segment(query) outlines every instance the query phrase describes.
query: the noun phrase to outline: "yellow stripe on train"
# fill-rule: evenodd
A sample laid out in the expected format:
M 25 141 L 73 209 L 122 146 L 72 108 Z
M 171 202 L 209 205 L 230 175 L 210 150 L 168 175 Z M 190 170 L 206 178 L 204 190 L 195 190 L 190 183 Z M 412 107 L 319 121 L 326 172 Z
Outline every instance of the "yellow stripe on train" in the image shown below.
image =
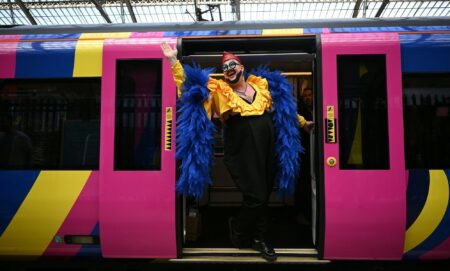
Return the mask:
M 24 255 L 39 256 L 43 254 L 67 216 L 82 190 L 91 172 L 92 171 L 41 171 L 29 193 L 17 211 L 14 217 L 0 238 L 0 255 Z
M 132 32 L 112 32 L 110 33 L 83 33 L 79 38 L 79 40 L 98 39 L 102 39 L 121 38 L 126 38 L 130 37 L 131 33 Z
M 76 46 L 74 65 L 73 77 L 101 77 L 102 73 L 102 58 L 104 39 L 121 38 L 127 38 L 131 36 L 131 32 L 120 32 L 116 33 L 84 33 L 80 36 Z
M 75 56 L 74 64 L 73 77 L 101 77 L 102 73 L 102 57 L 104 40 L 79 40 L 76 45 Z
M 262 34 L 262 36 L 268 36 L 283 35 L 287 35 L 285 36 L 292 35 L 303 35 L 304 33 L 303 28 L 290 28 L 286 29 L 263 29 Z

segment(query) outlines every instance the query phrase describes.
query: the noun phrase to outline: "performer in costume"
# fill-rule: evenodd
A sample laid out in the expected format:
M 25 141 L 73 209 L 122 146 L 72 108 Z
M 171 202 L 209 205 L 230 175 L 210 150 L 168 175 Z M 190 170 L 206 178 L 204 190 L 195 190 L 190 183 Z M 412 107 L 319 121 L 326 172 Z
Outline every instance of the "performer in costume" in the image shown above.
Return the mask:
M 224 123 L 224 144 L 225 164 L 234 182 L 243 194 L 243 201 L 241 210 L 237 218 L 230 218 L 229 222 L 231 243 L 236 247 L 241 248 L 250 246 L 261 253 L 262 257 L 269 261 L 274 261 L 277 257 L 272 247 L 267 243 L 266 236 L 268 221 L 268 210 L 267 205 L 276 175 L 276 153 L 275 149 L 276 137 L 272 117 L 273 102 L 267 79 L 250 74 L 245 81 L 244 76 L 244 67 L 238 56 L 224 51 L 222 61 L 224 80 L 207 79 L 206 86 L 209 91 L 203 102 L 203 108 L 210 119 L 215 111 Z M 189 79 L 180 63 L 176 58 L 177 50 L 164 42 L 161 47 L 165 56 L 169 59 L 174 77 L 180 96 L 183 83 Z M 298 120 L 304 129 L 309 130 L 313 128 L 313 122 L 307 122 L 303 117 L 298 116 Z M 193 73 L 187 65 L 188 74 Z M 192 90 L 197 91 L 197 85 Z M 205 72 L 199 69 L 198 73 Z

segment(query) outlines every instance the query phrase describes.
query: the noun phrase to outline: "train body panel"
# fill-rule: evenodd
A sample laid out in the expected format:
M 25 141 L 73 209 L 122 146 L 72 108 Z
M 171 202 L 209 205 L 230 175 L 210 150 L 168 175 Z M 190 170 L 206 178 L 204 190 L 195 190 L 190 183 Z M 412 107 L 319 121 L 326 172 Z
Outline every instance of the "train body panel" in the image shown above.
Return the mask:
M 165 60 L 147 63 L 157 70 L 148 70 L 141 72 L 130 67 L 121 66 L 119 62 L 130 61 L 130 65 L 140 65 L 139 59 L 164 59 L 159 45 L 164 40 L 173 43 L 170 39 L 131 39 L 108 39 L 103 46 L 102 87 L 100 166 L 100 237 L 102 241 L 102 252 L 105 257 L 168 258 L 176 257 L 175 211 L 175 150 L 172 146 L 171 138 L 175 120 L 175 92 L 168 91 L 162 95 L 162 91 L 175 88 L 169 64 Z M 117 152 L 120 139 L 115 118 L 119 109 L 116 105 L 121 103 L 121 93 L 131 89 L 121 89 L 123 84 L 127 84 L 127 88 L 135 88 L 135 98 L 139 105 L 135 110 L 136 116 L 144 116 L 141 120 L 135 117 L 134 144 L 126 146 L 137 150 L 134 157 L 142 161 L 147 156 L 155 157 L 147 165 L 122 163 L 118 163 Z M 117 74 L 126 72 L 131 69 L 127 83 L 116 79 Z M 162 130 L 160 123 L 158 132 L 153 132 L 157 125 L 148 125 L 153 121 L 160 120 L 164 125 Z M 147 153 L 140 153 L 140 148 L 145 149 Z
M 333 157 L 335 165 L 325 165 L 325 250 L 325 258 L 336 259 L 352 258 L 357 259 L 400 259 L 402 255 L 405 226 L 404 216 L 406 211 L 406 183 L 403 145 L 403 132 L 401 94 L 400 49 L 398 33 L 354 33 L 350 34 L 322 34 L 322 57 L 323 77 L 328 79 L 323 84 L 323 114 L 329 123 L 336 123 L 331 127 L 327 127 L 325 137 L 333 132 L 335 138 L 325 143 L 324 152 L 325 159 Z M 387 101 L 387 107 L 377 111 L 376 116 L 371 119 L 367 116 L 367 106 L 372 110 L 369 100 L 377 99 Z M 356 126 L 352 134 L 352 126 L 345 121 L 351 117 L 354 109 L 347 103 L 351 103 L 357 112 Z M 355 84 L 371 94 L 354 94 Z M 388 162 L 382 164 L 369 160 L 367 156 L 375 156 Z M 380 154 L 366 145 L 389 148 Z M 376 91 L 363 80 L 370 80 L 370 84 L 381 81 Z M 376 134 L 376 138 L 370 137 L 376 131 L 371 131 L 367 135 L 368 129 L 384 130 Z M 378 60 L 372 57 L 380 58 L 381 62 L 376 68 L 369 65 Z M 374 75 L 373 69 L 382 69 L 381 73 Z M 350 143 L 344 139 L 354 137 Z M 378 76 L 372 80 L 368 76 Z M 359 67 L 353 67 L 357 62 Z M 377 96 L 374 92 L 381 92 Z
M 91 244 L 81 245 L 73 244 L 69 245 L 65 244 L 64 237 L 73 235 L 82 236 L 98 236 L 99 232 L 99 215 L 98 211 L 99 205 L 98 201 L 99 189 L 99 175 L 98 171 L 92 171 L 87 181 L 64 221 L 54 235 L 55 236 L 48 246 L 43 255 L 46 256 L 74 256 L 82 254 L 84 250 L 89 250 L 88 255 L 100 255 L 100 244 Z
M 177 38 L 200 39 L 208 37 L 220 39 L 237 38 L 308 36 L 320 40 L 314 53 L 317 60 L 315 96 L 321 103 L 316 105 L 317 136 L 321 136 L 317 169 L 323 169 L 317 176 L 317 223 L 315 245 L 322 259 L 450 259 L 450 224 L 448 160 L 428 166 L 421 160 L 424 154 L 409 156 L 410 150 L 417 153 L 422 150 L 411 142 L 418 139 L 411 136 L 413 107 L 423 105 L 423 87 L 409 85 L 417 82 L 415 78 L 429 75 L 441 78 L 450 72 L 450 26 L 431 26 L 327 27 L 268 29 L 248 26 L 244 29 L 170 29 L 148 32 L 133 32 L 46 34 L 42 33 L 31 34 L 0 33 L 0 79 L 6 82 L 51 79 L 85 79 L 102 80 L 98 96 L 98 118 L 87 125 L 68 121 L 62 129 L 66 132 L 79 129 L 84 142 L 79 149 L 98 148 L 98 162 L 87 166 L 73 166 L 72 161 L 90 159 L 89 149 L 74 155 L 63 154 L 60 162 L 63 166 L 50 165 L 41 169 L 9 169 L 2 166 L 0 173 L 0 255 L 47 256 L 82 256 L 132 258 L 178 258 L 183 245 L 178 235 L 184 236 L 179 227 L 175 188 L 175 89 L 169 65 L 158 48 L 162 40 L 175 44 Z M 388 164 L 365 164 L 364 122 L 382 123 L 362 118 L 359 102 L 339 101 L 346 78 L 364 85 L 364 75 L 384 66 L 387 105 L 386 110 L 386 126 L 387 151 L 373 157 L 387 157 Z M 442 87 L 446 92 L 431 90 L 433 110 L 447 134 L 449 87 L 446 82 Z M 1 86 L 0 99 L 11 101 L 19 88 L 7 83 Z M 55 123 L 30 121 L 33 132 L 38 134 L 47 129 L 59 129 Z M 146 166 L 117 161 L 115 150 L 129 161 L 147 160 Z M 63 133 L 59 139 L 62 148 L 78 142 Z M 41 104 L 49 119 L 49 112 L 58 106 L 47 100 Z M 140 74 L 140 60 L 146 62 L 150 76 Z M 359 76 L 338 73 L 340 63 Z M 157 89 L 159 83 L 163 93 L 146 93 L 145 84 Z M 148 127 L 157 123 L 159 136 L 150 135 Z M 374 56 L 362 60 L 338 58 L 342 56 Z M 98 130 L 98 141 L 89 139 L 93 128 Z M 140 149 L 153 154 L 144 159 Z M 122 92 L 131 85 L 135 89 L 132 93 Z M 26 117 L 16 110 L 11 115 Z M 345 151 L 339 149 L 340 143 L 348 147 Z M 133 154 L 125 152 L 126 147 L 133 149 Z M 347 137 L 339 138 L 347 128 Z M 328 138 L 329 132 L 334 132 L 334 139 Z M 70 163 L 70 170 L 64 168 L 64 163 Z M 120 77 L 120 71 L 128 72 L 126 76 Z M 326 128 L 332 122 L 335 130 Z M 116 120 L 119 111 L 123 120 Z M 443 157 L 450 152 L 443 148 Z M 333 116 L 328 110 L 333 107 Z M 117 141 L 121 135 L 124 141 Z
M 75 246 L 62 245 L 65 234 L 90 235 L 98 221 L 98 172 L 92 171 L 45 171 L 2 171 L 0 175 L 2 187 L 2 225 L 3 231 L 0 239 L 2 255 L 27 255 L 31 256 L 52 255 L 74 255 L 80 248 Z
M 440 83 L 436 76 L 443 77 L 450 72 L 450 52 L 449 43 L 450 35 L 446 33 L 412 33 L 399 35 L 402 55 L 403 91 L 403 113 L 405 117 L 405 147 L 408 160 L 406 164 L 408 178 L 407 203 L 407 228 L 405 238 L 404 259 L 430 259 L 439 258 L 448 259 L 449 247 L 449 224 L 448 220 L 449 204 L 448 193 L 449 189 L 448 166 L 444 162 L 448 154 L 447 150 L 438 145 L 433 148 L 429 143 L 435 141 L 441 142 L 446 133 L 446 119 L 445 106 L 448 95 L 444 89 L 449 85 L 444 82 Z M 418 76 L 422 81 L 429 80 L 435 82 L 428 86 L 423 83 L 412 85 L 412 78 Z M 424 133 L 439 133 L 435 129 L 440 130 L 441 137 L 423 137 Z M 432 128 L 423 123 L 430 123 L 429 118 L 435 118 L 434 122 L 438 122 Z M 425 116 L 420 121 L 412 119 L 419 113 Z M 428 164 L 419 162 L 419 160 L 430 160 Z M 422 138 L 420 148 L 417 143 L 418 138 Z M 425 149 L 429 150 L 426 154 Z

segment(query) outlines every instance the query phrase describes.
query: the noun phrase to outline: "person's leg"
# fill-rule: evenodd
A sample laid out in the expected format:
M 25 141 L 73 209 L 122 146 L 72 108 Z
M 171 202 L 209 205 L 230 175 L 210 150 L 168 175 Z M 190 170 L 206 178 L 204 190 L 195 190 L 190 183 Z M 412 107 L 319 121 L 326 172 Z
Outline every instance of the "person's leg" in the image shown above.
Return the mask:
M 267 203 L 272 189 L 274 174 L 273 166 L 274 161 L 273 146 L 273 128 L 270 116 L 267 113 L 261 116 L 245 117 L 234 117 L 227 121 L 227 128 L 225 134 L 225 163 L 233 179 L 237 186 L 243 194 L 243 201 L 240 213 L 234 223 L 231 223 L 231 232 L 235 231 L 236 235 L 240 236 L 240 242 L 234 242 L 232 237 L 233 244 L 237 243 L 243 246 L 243 241 L 247 238 L 253 239 L 252 247 L 259 251 L 264 258 L 271 261 L 276 259 L 275 251 L 266 243 L 265 236 L 267 229 L 268 222 L 267 213 Z
M 263 202 L 260 195 L 264 193 L 258 190 L 261 190 L 258 180 L 261 180 L 261 165 L 259 152 L 256 147 L 250 123 L 254 117 L 248 117 L 234 116 L 227 121 L 225 133 L 225 147 L 224 145 L 225 157 L 224 162 L 234 182 L 243 195 L 242 205 L 239 213 L 236 218 L 231 218 L 229 221 L 230 232 L 232 244 L 236 247 L 251 247 L 250 241 L 253 235 L 257 212 L 254 211 Z
M 259 183 L 261 193 L 259 196 L 262 201 L 260 206 L 254 210 L 256 215 L 255 230 L 253 237 L 252 247 L 256 250 L 260 252 L 262 257 L 268 261 L 274 261 L 277 259 L 277 255 L 267 239 L 267 234 L 269 227 L 269 212 L 268 205 L 274 182 L 276 171 L 275 142 L 275 139 L 271 116 L 267 113 L 261 120 L 260 126 L 264 127 L 264 132 L 257 135 L 255 138 L 262 158 L 264 174 Z
M 267 241 L 266 238 L 269 225 L 269 215 L 268 204 L 273 188 L 275 178 L 276 170 L 275 144 L 274 132 L 271 118 L 268 113 L 263 120 L 265 126 L 267 126 L 265 135 L 257 138 L 259 148 L 263 150 L 261 154 L 264 158 L 264 165 L 263 167 L 265 172 L 264 177 L 259 183 L 263 187 L 260 197 L 262 200 L 261 208 L 257 212 L 256 226 L 256 230 L 254 236 L 255 240 L 256 239 Z
M 261 211 L 263 208 L 263 202 L 258 198 L 251 195 L 247 193 L 244 193 L 242 206 L 239 213 L 237 217 L 236 230 L 240 233 L 242 233 L 241 244 L 242 247 L 251 247 L 251 242 L 255 234 L 258 230 L 256 225 L 257 221 L 261 215 Z

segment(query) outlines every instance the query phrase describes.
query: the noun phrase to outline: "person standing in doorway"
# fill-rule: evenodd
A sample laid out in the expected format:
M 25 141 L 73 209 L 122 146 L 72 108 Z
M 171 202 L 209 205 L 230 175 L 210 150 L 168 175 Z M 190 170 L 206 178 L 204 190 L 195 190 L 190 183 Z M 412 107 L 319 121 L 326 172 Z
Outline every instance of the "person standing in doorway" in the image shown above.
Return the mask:
M 253 75 L 244 78 L 245 67 L 239 57 L 229 52 L 223 52 L 222 61 L 223 80 L 207 78 L 206 86 L 209 92 L 203 101 L 203 106 L 209 118 L 216 112 L 225 126 L 224 139 L 225 164 L 236 185 L 243 194 L 242 207 L 238 216 L 229 219 L 230 237 L 232 244 L 237 248 L 251 247 L 260 252 L 262 257 L 268 261 L 275 261 L 278 257 L 266 238 L 268 223 L 268 201 L 276 175 L 276 131 L 273 119 L 274 103 L 268 81 L 264 78 Z M 177 59 L 177 50 L 164 42 L 161 46 L 164 55 L 169 61 L 172 67 L 173 76 L 178 88 L 182 90 L 184 82 L 192 77 L 192 70 L 186 65 L 187 72 Z M 300 140 L 295 138 L 295 132 L 291 141 L 286 143 L 294 150 L 301 150 Z M 306 121 L 303 117 L 299 116 L 300 126 L 307 130 L 312 129 L 314 123 Z M 293 118 L 295 123 L 297 117 L 295 111 Z M 199 86 L 195 86 L 192 90 L 198 90 Z M 192 95 L 185 99 L 192 99 Z M 198 73 L 205 72 L 199 69 Z

